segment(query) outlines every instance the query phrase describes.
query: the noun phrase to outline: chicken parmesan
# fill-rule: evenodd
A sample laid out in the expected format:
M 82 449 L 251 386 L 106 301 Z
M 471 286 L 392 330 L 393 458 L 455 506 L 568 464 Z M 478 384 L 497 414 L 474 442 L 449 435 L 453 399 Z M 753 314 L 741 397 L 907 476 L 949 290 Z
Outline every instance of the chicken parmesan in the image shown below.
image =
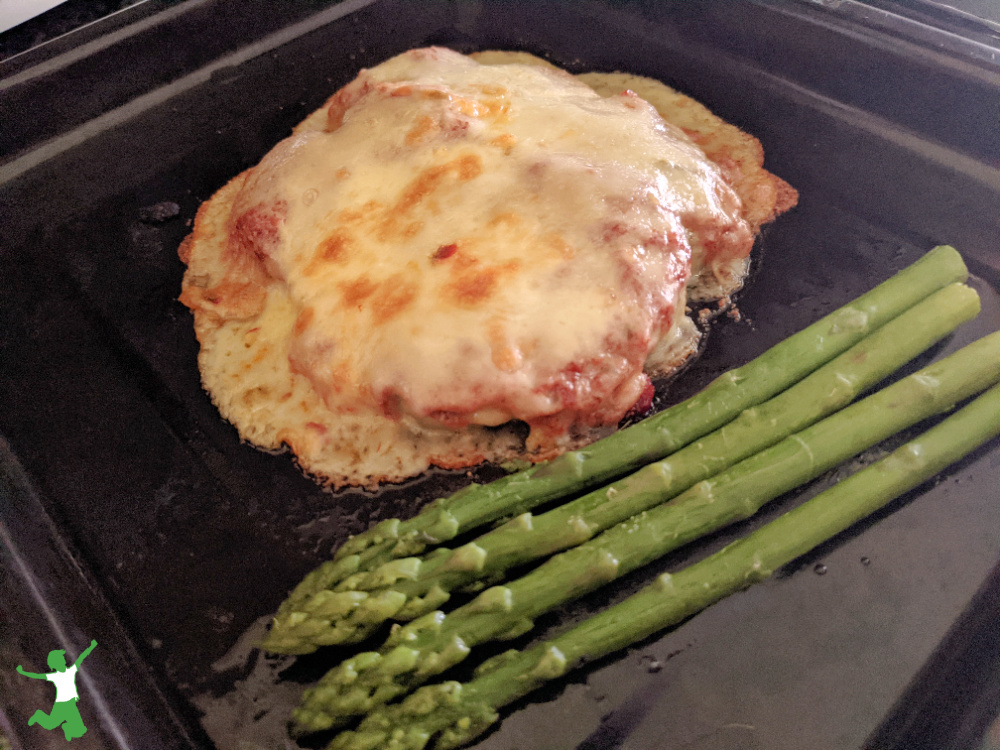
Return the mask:
M 410 477 L 433 465 L 454 468 L 516 457 L 539 461 L 612 430 L 626 413 L 649 406 L 651 375 L 675 369 L 696 350 L 697 331 L 685 313 L 687 298 L 723 298 L 740 287 L 758 227 L 795 203 L 795 191 L 762 169 L 760 145 L 692 101 L 652 80 L 620 74 L 591 74 L 578 78 L 521 52 L 466 56 L 440 47 L 408 51 L 360 74 L 252 168 L 238 176 L 203 205 L 179 253 L 187 266 L 180 300 L 194 312 L 203 383 L 217 406 L 247 440 L 267 450 L 289 446 L 305 470 L 333 486 L 378 484 Z

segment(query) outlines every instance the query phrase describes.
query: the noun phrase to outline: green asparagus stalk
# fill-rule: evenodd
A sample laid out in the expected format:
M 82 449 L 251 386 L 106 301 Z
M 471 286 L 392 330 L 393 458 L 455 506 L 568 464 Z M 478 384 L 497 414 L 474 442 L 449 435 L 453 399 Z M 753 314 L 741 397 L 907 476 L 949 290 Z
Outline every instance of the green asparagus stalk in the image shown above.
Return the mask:
M 721 599 L 768 577 L 776 570 L 855 524 L 1000 434 L 1000 386 L 995 386 L 969 405 L 886 457 L 713 555 L 674 574 L 665 573 L 640 592 L 558 636 L 523 652 L 511 651 L 483 664 L 468 684 L 451 681 L 422 688 L 399 704 L 381 707 L 368 716 L 355 731 L 342 732 L 330 745 L 331 750 L 422 750 L 432 742 L 434 750 L 450 750 L 472 741 L 499 719 L 498 710 L 589 661 L 627 647 L 680 622 Z
M 278 615 L 294 622 L 306 599 L 358 572 L 370 570 L 392 559 L 409 557 L 484 524 L 524 512 L 546 502 L 626 474 L 663 457 L 723 425 L 744 410 L 771 398 L 939 289 L 951 283 L 964 281 L 969 275 L 960 255 L 951 247 L 939 246 L 877 287 L 778 344 L 744 366 L 725 373 L 692 398 L 591 445 L 485 485 L 473 484 L 446 498 L 436 499 L 410 520 L 389 519 L 348 540 L 333 557 L 306 576 L 279 609 Z M 360 620 L 367 610 L 380 617 L 383 606 L 393 599 L 360 597 L 355 618 Z
M 303 600 L 294 610 L 285 610 L 276 617 L 263 647 L 279 653 L 308 653 L 323 645 L 359 642 L 372 633 L 385 619 L 410 620 L 441 607 L 455 590 L 481 580 L 496 580 L 512 568 L 580 544 L 601 531 L 665 501 L 702 480 L 808 426 L 850 402 L 979 312 L 978 294 L 962 284 L 951 284 L 897 317 L 784 392 L 761 405 L 744 411 L 733 421 L 657 463 L 541 515 L 527 513 L 457 549 L 438 548 L 423 558 L 393 560 L 369 572 L 349 576 L 332 590 L 324 589 Z
M 954 404 L 1000 381 L 1000 332 L 986 337 L 811 426 L 682 493 L 672 501 L 642 513 L 575 548 L 555 556 L 517 581 L 485 590 L 476 599 L 446 615 L 438 610 L 395 630 L 379 652 L 367 652 L 348 659 L 325 675 L 318 685 L 305 692 L 302 705 L 292 715 L 298 727 L 306 732 L 331 728 L 398 697 L 463 660 L 474 646 L 483 642 L 519 636 L 533 628 L 533 619 L 550 609 L 596 589 L 709 532 L 753 514 L 768 501 L 803 484 L 871 446 L 925 418 L 952 408 Z

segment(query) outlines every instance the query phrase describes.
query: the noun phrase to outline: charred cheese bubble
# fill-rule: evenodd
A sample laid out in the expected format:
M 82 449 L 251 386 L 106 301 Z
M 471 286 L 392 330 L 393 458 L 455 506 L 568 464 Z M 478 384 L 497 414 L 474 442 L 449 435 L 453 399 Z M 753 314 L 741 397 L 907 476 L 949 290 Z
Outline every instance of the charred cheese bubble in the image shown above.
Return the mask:
M 432 465 L 457 467 L 516 456 L 538 461 L 601 435 L 651 392 L 649 374 L 676 368 L 696 350 L 697 330 L 684 314 L 687 290 L 700 297 L 723 297 L 740 286 L 757 226 L 794 202 L 794 191 L 763 170 L 757 142 L 732 128 L 713 162 L 698 145 L 728 126 L 657 82 L 611 74 L 580 80 L 525 54 L 484 53 L 478 60 L 439 47 L 409 51 L 361 74 L 247 172 L 236 178 L 203 206 L 180 254 L 188 265 L 181 300 L 194 311 L 203 382 L 219 408 L 247 440 L 272 450 L 288 444 L 306 470 L 330 483 L 371 486 L 412 476 Z M 660 96 L 690 108 L 679 128 L 647 100 Z M 515 423 L 529 426 L 527 441 L 520 438 Z

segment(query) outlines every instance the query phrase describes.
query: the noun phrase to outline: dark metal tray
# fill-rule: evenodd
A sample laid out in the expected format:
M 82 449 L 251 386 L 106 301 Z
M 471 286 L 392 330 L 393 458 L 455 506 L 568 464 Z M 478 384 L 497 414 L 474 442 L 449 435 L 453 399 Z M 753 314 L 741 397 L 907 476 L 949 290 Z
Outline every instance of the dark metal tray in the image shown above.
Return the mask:
M 90 730 L 74 748 L 290 748 L 283 722 L 303 686 L 339 659 L 337 651 L 294 660 L 266 657 L 251 647 L 284 594 L 336 544 L 379 518 L 413 513 L 422 503 L 469 480 L 443 471 L 373 497 L 359 492 L 326 493 L 298 473 L 289 457 L 268 455 L 242 444 L 200 390 L 191 317 L 176 300 L 183 268 L 175 254 L 200 201 L 263 154 L 358 69 L 411 47 L 434 43 L 466 50 L 494 47 L 527 49 L 575 70 L 624 70 L 657 77 L 690 94 L 763 141 L 769 167 L 801 190 L 800 206 L 765 231 L 747 289 L 737 298 L 743 320 L 719 320 L 702 357 L 658 399 L 661 406 L 678 400 L 896 271 L 936 243 L 954 243 L 966 256 L 984 303 L 983 314 L 920 362 L 1000 327 L 1000 66 L 995 48 L 856 2 L 454 2 L 232 3 L 194 0 L 140 5 L 100 27 L 0 65 L 0 374 L 0 715 L 18 747 L 63 746 L 63 738 L 26 724 L 31 712 L 52 700 L 42 684 L 20 678 L 14 665 L 43 670 L 45 654 L 58 646 L 75 656 L 93 637 L 99 642 L 80 680 L 80 708 Z M 1000 448 L 992 444 L 777 576 L 616 657 L 604 660 L 513 707 L 478 747 L 706 750 L 973 747 L 998 706 L 996 615 L 1000 537 Z M 740 524 L 539 622 L 537 633 L 552 632 L 635 590 L 658 571 L 682 565 L 783 511 L 842 474 L 835 472 Z M 162 221 L 148 207 L 176 202 L 180 214 Z

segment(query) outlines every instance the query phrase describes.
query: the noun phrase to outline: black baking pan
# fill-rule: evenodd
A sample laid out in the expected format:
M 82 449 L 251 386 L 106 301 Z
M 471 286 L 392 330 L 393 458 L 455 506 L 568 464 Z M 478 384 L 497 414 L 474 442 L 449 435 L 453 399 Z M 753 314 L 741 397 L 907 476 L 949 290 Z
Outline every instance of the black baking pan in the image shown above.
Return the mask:
M 463 51 L 494 47 L 528 50 L 576 71 L 620 69 L 663 79 L 762 140 L 769 168 L 800 190 L 800 205 L 767 229 L 756 249 L 751 277 L 736 301 L 742 317 L 717 320 L 702 356 L 656 398 L 660 407 L 674 402 L 887 277 L 937 243 L 951 243 L 963 252 L 983 300 L 983 314 L 918 361 L 918 365 L 1000 327 L 1000 67 L 996 48 L 893 12 L 853 2 L 445 2 L 241 3 L 194 0 L 129 9 L 109 27 L 0 64 L 0 317 L 0 691 L 4 729 L 17 747 L 62 747 L 65 739 L 26 723 L 52 696 L 13 668 L 43 670 L 47 651 L 63 647 L 73 657 L 94 637 L 98 642 L 80 681 L 80 709 L 89 730 L 75 748 L 295 748 L 283 725 L 302 688 L 339 659 L 337 651 L 289 660 L 269 657 L 252 648 L 284 594 L 339 543 L 378 519 L 413 514 L 422 503 L 470 481 L 464 473 L 440 472 L 376 493 L 324 491 L 299 473 L 289 456 L 264 454 L 240 442 L 200 388 L 191 315 L 177 301 L 183 267 L 175 254 L 201 201 L 260 156 L 361 68 L 412 47 L 438 43 Z M 1000 449 L 993 443 L 763 584 L 721 602 L 685 623 L 513 706 L 479 748 L 594 748 L 705 750 L 972 747 L 995 711 L 1000 648 L 987 635 L 996 619 L 1000 538 Z M 540 621 L 535 635 L 554 632 L 773 517 L 844 474 L 846 468 L 768 506 L 762 514 Z

